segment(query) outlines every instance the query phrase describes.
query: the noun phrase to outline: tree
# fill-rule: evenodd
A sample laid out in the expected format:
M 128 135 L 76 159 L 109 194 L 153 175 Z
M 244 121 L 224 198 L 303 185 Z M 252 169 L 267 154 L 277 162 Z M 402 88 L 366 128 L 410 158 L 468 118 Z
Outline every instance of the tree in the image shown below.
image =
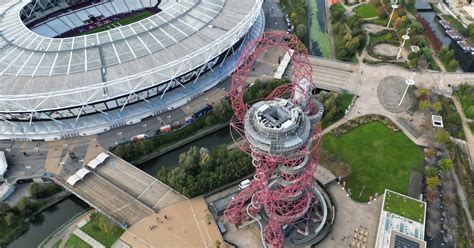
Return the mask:
M 434 189 L 440 185 L 441 183 L 440 178 L 437 176 L 431 176 L 433 177 L 428 177 L 426 180 L 426 184 L 429 189 Z
M 341 4 L 334 4 L 330 6 L 331 18 L 331 22 L 334 23 L 338 22 L 343 20 L 345 15 L 345 9 L 343 5 Z
M 419 35 L 423 34 L 424 30 L 424 28 L 420 22 L 416 21 L 412 21 L 410 27 L 415 33 Z
M 11 212 L 11 208 L 8 204 L 4 203 L 0 203 L 0 216 L 5 216 L 10 210 Z
M 97 218 L 98 224 L 99 227 L 101 231 L 108 235 L 109 235 L 114 232 L 115 226 L 105 215 L 97 213 L 94 217 Z
M 448 132 L 443 130 L 440 130 L 436 132 L 435 137 L 436 142 L 440 144 L 445 144 L 449 142 L 450 140 L 450 136 Z
M 4 220 L 8 226 L 12 226 L 16 224 L 17 224 L 18 219 L 18 215 L 17 217 L 13 212 L 9 212 L 4 216 Z
M 31 214 L 32 212 L 32 210 L 30 206 L 31 205 L 31 201 L 30 199 L 26 197 L 22 197 L 19 201 L 16 207 L 21 213 L 27 216 Z
M 443 173 L 445 173 L 449 171 L 453 168 L 454 164 L 452 160 L 448 158 L 443 159 L 439 160 L 438 165 Z
M 298 17 L 297 13 L 294 12 L 290 14 L 290 17 L 291 21 L 294 25 L 298 25 L 299 24 Z
M 442 103 L 438 101 L 439 102 L 436 102 L 432 104 L 432 108 L 434 111 L 439 113 L 443 108 Z
M 425 111 L 429 109 L 430 109 L 431 105 L 429 101 L 425 100 L 419 102 L 419 106 L 420 110 Z
M 426 97 L 428 95 L 429 91 L 427 88 L 420 88 L 419 91 L 419 96 L 422 97 Z
M 36 198 L 40 198 L 42 194 L 41 193 L 41 185 L 35 181 L 28 186 L 28 190 L 31 197 Z
M 301 40 L 305 40 L 307 35 L 307 28 L 305 24 L 299 24 L 296 28 L 296 34 Z
M 449 62 L 445 67 L 447 71 L 451 72 L 455 72 L 459 65 L 459 62 L 453 58 Z
M 433 167 L 429 167 L 425 169 L 425 173 L 426 177 L 432 177 L 437 176 L 438 172 L 439 171 L 435 168 Z

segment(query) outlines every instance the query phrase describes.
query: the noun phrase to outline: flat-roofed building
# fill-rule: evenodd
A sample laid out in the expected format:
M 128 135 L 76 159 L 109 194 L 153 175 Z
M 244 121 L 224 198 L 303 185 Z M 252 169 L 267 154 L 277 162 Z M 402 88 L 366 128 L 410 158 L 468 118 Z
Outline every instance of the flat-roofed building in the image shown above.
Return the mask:
M 426 203 L 420 200 L 389 190 L 385 190 L 376 240 L 376 248 L 422 248 L 426 247 L 426 243 L 424 240 L 425 227 L 426 211 Z

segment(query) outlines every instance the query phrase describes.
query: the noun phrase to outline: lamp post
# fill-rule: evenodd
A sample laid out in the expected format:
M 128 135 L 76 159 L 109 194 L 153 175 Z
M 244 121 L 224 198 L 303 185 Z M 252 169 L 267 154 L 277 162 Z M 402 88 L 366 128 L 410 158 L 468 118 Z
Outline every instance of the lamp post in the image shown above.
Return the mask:
M 414 85 L 415 84 L 415 80 L 414 82 L 413 77 L 415 74 L 413 74 L 411 78 L 405 80 L 406 86 L 406 88 L 403 95 L 401 100 L 399 104 L 400 107 L 404 99 L 405 98 L 408 91 L 409 87 Z
M 389 27 L 391 22 L 395 9 L 399 8 L 398 7 L 397 2 L 398 4 L 398 0 L 393 4 L 391 6 L 392 10 L 387 26 L 388 29 Z
M 405 42 L 410 39 L 410 36 L 408 35 L 410 31 L 410 28 L 407 28 L 407 30 L 406 34 L 402 36 L 403 41 L 401 46 L 400 47 L 397 57 L 397 61 L 401 56 L 401 54 L 403 49 L 405 45 Z

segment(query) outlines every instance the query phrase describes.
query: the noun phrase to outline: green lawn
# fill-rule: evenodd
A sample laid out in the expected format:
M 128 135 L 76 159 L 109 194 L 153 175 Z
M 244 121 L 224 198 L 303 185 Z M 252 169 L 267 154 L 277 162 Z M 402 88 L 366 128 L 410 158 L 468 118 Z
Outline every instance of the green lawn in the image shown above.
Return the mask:
M 472 123 L 469 123 L 470 128 L 473 134 L 474 134 L 474 122 L 470 122 Z
M 126 18 L 111 23 L 105 26 L 104 26 L 89 30 L 80 34 L 80 35 L 84 35 L 96 33 L 108 30 L 114 28 L 114 26 L 123 26 L 128 25 L 149 17 L 155 14 L 150 11 L 146 10 L 147 11 L 140 12 L 136 14 Z
M 311 13 L 311 19 L 309 31 L 310 44 L 309 45 L 311 50 L 314 50 L 313 46 L 317 45 L 323 57 L 329 58 L 331 57 L 331 53 L 329 35 L 326 30 L 322 30 L 318 20 L 319 15 L 324 15 L 324 9 L 319 11 L 318 6 L 316 1 L 309 1 L 309 6 Z
M 57 240 L 53 245 L 53 248 L 58 248 L 60 245 L 62 241 L 62 239 Z
M 109 234 L 105 233 L 100 229 L 98 219 L 93 217 L 91 221 L 90 221 L 84 226 L 80 229 L 95 239 L 102 244 L 107 247 L 111 247 L 119 238 L 122 234 L 123 234 L 124 230 L 118 227 L 114 228 L 113 229 L 112 233 Z
M 69 239 L 67 241 L 64 247 L 67 248 L 92 248 L 92 246 L 91 246 L 77 236 L 75 235 L 71 235 Z
M 425 204 L 411 198 L 395 193 L 387 191 L 387 195 L 385 196 L 384 209 L 386 211 L 393 213 L 411 220 L 416 221 L 423 224 L 424 220 L 425 208 Z
M 379 122 L 372 122 L 360 126 L 342 136 L 337 138 L 332 134 L 325 135 L 323 139 L 323 148 L 332 153 L 351 167 L 352 174 L 345 179 L 347 183 L 346 188 L 351 191 L 351 195 L 354 200 L 362 202 L 367 202 L 370 196 L 376 193 L 382 194 L 386 188 L 387 189 L 406 194 L 408 190 L 408 186 L 410 175 L 412 169 L 422 169 L 423 155 L 421 149 L 418 147 L 407 137 L 401 132 L 393 132 L 383 124 Z
M 368 3 L 360 5 L 353 9 L 353 12 L 358 16 L 364 19 L 367 18 L 372 18 L 377 17 L 377 11 L 376 7 L 372 4 L 371 3 Z
M 466 118 L 473 119 L 474 121 L 474 86 L 466 85 L 465 84 L 460 86 L 458 90 L 456 91 L 456 95 L 460 102 L 464 113 L 466 117 Z
M 398 39 L 398 38 L 394 32 L 393 31 L 389 31 L 387 32 L 381 32 L 374 34 L 370 35 L 370 40 L 369 45 L 372 46 L 376 44 L 382 43 L 386 43 L 395 44 L 393 43 L 399 44 Z

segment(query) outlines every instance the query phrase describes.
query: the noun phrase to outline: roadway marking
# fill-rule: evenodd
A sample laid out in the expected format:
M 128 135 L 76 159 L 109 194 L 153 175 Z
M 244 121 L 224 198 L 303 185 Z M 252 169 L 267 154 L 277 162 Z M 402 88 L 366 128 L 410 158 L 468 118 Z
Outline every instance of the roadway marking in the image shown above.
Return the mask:
M 147 191 L 149 190 L 147 189 L 150 189 L 155 182 L 156 181 L 152 181 L 152 183 L 143 190 L 142 193 L 139 194 L 137 198 L 138 199 L 140 199 L 143 194 Z
M 130 202 L 129 204 L 127 204 L 123 206 L 112 211 L 114 213 L 118 212 L 130 206 L 131 206 Z
M 158 201 L 153 207 L 153 209 L 167 196 L 170 191 L 171 193 L 171 190 L 169 190 L 163 195 L 162 199 L 161 197 L 159 201 L 158 199 Z

